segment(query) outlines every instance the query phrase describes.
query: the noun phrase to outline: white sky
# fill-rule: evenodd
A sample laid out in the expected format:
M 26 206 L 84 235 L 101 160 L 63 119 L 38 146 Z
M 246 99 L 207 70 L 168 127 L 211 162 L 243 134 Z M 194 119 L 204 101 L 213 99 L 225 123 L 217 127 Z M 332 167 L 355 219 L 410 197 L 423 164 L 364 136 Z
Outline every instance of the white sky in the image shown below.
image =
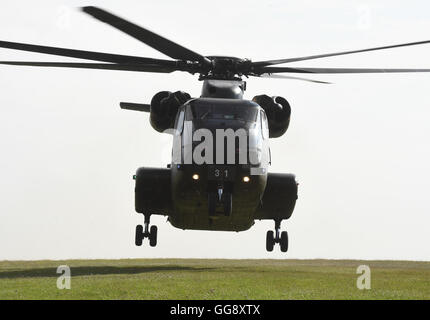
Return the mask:
M 292 123 L 286 135 L 272 141 L 272 172 L 295 172 L 300 182 L 299 198 L 294 215 L 282 226 L 290 232 L 290 250 L 286 256 L 277 248 L 271 253 L 265 252 L 265 232 L 273 227 L 273 222 L 257 222 L 251 230 L 239 233 L 176 230 L 162 217 L 153 216 L 151 221 L 159 227 L 158 247 L 134 247 L 134 227 L 144 219 L 134 211 L 134 171 L 141 166 L 166 166 L 170 151 L 169 138 L 154 131 L 148 121 L 148 115 L 119 110 L 119 101 L 148 102 L 157 91 L 182 89 L 194 96 L 200 95 L 201 83 L 188 74 L 159 75 L 109 71 L 26 68 L 2 66 L 0 70 L 0 259 L 128 258 L 141 257 L 258 258 L 333 258 L 430 260 L 429 143 L 430 98 L 429 94 L 430 74 L 390 75 L 317 75 L 310 78 L 332 81 L 332 85 L 311 84 L 287 80 L 249 79 L 246 97 L 250 99 L 257 94 L 282 95 L 292 104 Z M 254 60 L 292 57 L 430 39 L 430 6 L 427 1 L 216 1 L 63 1 L 45 0 L 41 2 L 2 0 L 0 7 L 0 39 L 5 40 L 117 53 L 165 58 L 162 54 L 76 10 L 79 5 L 98 5 L 205 55 L 218 54 L 250 58 Z M 405 48 L 297 63 L 289 66 L 354 67 L 413 67 L 430 68 L 430 44 L 413 48 Z M 72 59 L 0 49 L 0 60 L 74 61 Z

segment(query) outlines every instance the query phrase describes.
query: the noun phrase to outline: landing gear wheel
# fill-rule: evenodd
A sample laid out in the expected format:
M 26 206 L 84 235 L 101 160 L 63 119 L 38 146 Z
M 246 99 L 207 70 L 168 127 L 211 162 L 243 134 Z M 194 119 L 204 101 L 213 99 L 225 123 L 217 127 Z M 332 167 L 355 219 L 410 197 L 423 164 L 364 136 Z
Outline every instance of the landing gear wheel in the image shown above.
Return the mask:
M 282 233 L 281 231 L 280 242 L 280 246 L 281 252 L 287 252 L 288 250 L 288 235 L 287 231 L 283 231 Z
M 230 193 L 223 193 L 222 197 L 224 209 L 224 215 L 226 216 L 230 216 L 232 211 L 232 194 Z
M 138 225 L 136 226 L 135 239 L 135 245 L 137 246 L 141 246 L 144 238 L 143 227 L 142 225 Z
M 287 231 L 280 232 L 282 219 L 275 219 L 275 231 L 268 231 L 266 237 L 266 248 L 269 252 L 273 251 L 274 246 L 277 242 L 279 244 L 281 252 L 287 252 L 289 243 Z
M 215 216 L 216 212 L 216 207 L 218 199 L 218 194 L 214 192 L 209 192 L 208 195 L 208 208 L 209 216 Z
M 274 247 L 275 241 L 274 236 L 274 232 L 272 231 L 267 231 L 266 238 L 266 249 L 268 252 L 272 252 Z
M 157 244 L 157 236 L 158 230 L 157 226 L 151 226 L 150 231 L 148 238 L 149 238 L 149 243 L 151 247 L 155 247 Z
M 149 243 L 151 247 L 155 247 L 157 244 L 157 226 L 153 226 L 149 227 L 150 221 L 150 214 L 144 214 L 144 227 L 141 225 L 137 225 L 136 227 L 135 242 L 136 246 L 141 246 L 145 238 L 149 238 Z

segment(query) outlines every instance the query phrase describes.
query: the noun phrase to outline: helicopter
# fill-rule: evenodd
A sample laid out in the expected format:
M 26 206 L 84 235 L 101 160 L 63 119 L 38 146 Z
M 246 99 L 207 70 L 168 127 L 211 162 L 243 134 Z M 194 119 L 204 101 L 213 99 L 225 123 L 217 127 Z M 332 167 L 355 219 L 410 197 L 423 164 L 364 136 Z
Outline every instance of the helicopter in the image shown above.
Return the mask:
M 356 50 L 272 60 L 258 61 L 227 56 L 204 56 L 94 5 L 81 8 L 84 13 L 121 31 L 171 58 L 161 59 L 63 48 L 5 41 L 0 41 L 0 47 L 10 49 L 89 60 L 94 62 L 56 62 L 0 61 L 0 65 L 93 69 L 140 72 L 169 73 L 178 71 L 199 75 L 198 80 L 203 81 L 202 91 L 199 98 L 182 91 L 162 91 L 155 94 L 149 104 L 126 102 L 119 103 L 122 109 L 149 113 L 150 124 L 158 132 L 171 134 L 173 138 L 172 161 L 166 168 L 140 167 L 135 174 L 135 210 L 144 217 L 143 225 L 136 225 L 134 245 L 141 246 L 146 238 L 152 248 L 157 245 L 158 227 L 149 223 L 151 215 L 167 216 L 171 225 L 184 230 L 243 231 L 250 229 L 257 220 L 274 220 L 274 229 L 266 232 L 266 250 L 272 252 L 276 243 L 282 252 L 287 252 L 289 244 L 287 231 L 281 231 L 281 223 L 292 216 L 298 196 L 298 184 L 294 174 L 267 172 L 271 162 L 269 140 L 283 136 L 288 129 L 291 116 L 291 106 L 285 97 L 277 96 L 259 95 L 250 100 L 244 99 L 246 84 L 242 77 L 259 77 L 291 79 L 325 84 L 329 82 L 288 75 L 388 73 L 430 72 L 430 69 L 321 68 L 276 66 L 283 64 L 365 52 L 389 49 L 430 43 L 430 40 Z

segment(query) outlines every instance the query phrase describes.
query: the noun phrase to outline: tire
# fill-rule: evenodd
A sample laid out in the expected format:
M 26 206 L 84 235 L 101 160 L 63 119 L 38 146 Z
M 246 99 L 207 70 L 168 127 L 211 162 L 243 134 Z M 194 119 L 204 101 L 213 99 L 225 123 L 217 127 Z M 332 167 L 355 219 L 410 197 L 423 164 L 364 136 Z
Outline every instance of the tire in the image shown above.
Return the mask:
M 272 252 L 274 247 L 275 242 L 274 237 L 274 232 L 272 231 L 267 231 L 266 238 L 266 249 L 268 252 Z
M 151 247 L 155 247 L 157 244 L 157 235 L 158 231 L 157 226 L 151 226 L 150 230 L 149 239 L 149 243 Z
M 208 195 L 208 210 L 209 216 L 214 216 L 216 213 L 216 208 L 218 197 L 217 193 L 211 192 L 209 192 Z
M 135 239 L 135 245 L 137 246 L 141 246 L 143 241 L 143 227 L 142 225 L 138 225 L 136 226 Z
M 287 231 L 283 231 L 282 233 L 281 231 L 280 242 L 280 246 L 281 252 L 287 252 L 288 250 L 288 243 L 289 245 L 288 239 L 288 235 Z
M 232 212 L 232 194 L 230 193 L 225 193 L 224 192 L 223 197 L 224 215 L 226 216 L 230 216 Z

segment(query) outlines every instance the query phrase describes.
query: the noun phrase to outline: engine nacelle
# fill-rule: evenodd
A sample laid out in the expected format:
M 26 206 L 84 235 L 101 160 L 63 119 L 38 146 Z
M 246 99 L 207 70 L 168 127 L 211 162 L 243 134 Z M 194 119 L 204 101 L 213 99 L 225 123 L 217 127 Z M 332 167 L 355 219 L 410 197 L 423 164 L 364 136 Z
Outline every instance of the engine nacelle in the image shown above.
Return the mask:
M 134 177 L 136 182 L 135 187 L 135 208 L 136 212 L 145 214 L 147 213 L 164 215 L 168 215 L 171 211 L 172 204 L 171 201 L 171 173 L 170 169 L 164 168 L 142 168 L 144 167 L 138 169 Z
M 289 126 L 290 119 L 291 113 L 291 109 L 290 105 L 286 99 L 282 97 L 278 96 L 270 97 L 265 95 L 254 96 L 253 101 L 260 105 L 264 109 L 268 119 L 269 127 L 269 138 L 276 138 L 282 136 L 287 130 Z
M 158 93 L 152 98 L 150 106 L 150 122 L 153 128 L 159 132 L 162 132 L 166 130 L 174 127 L 175 120 L 178 108 L 191 98 L 190 94 L 180 91 L 172 93 L 168 91 L 163 91 Z
M 260 208 L 256 211 L 255 219 L 289 219 L 293 212 L 295 207 L 296 201 L 298 197 L 298 184 L 294 174 L 268 173 L 266 188 L 262 199 Z

